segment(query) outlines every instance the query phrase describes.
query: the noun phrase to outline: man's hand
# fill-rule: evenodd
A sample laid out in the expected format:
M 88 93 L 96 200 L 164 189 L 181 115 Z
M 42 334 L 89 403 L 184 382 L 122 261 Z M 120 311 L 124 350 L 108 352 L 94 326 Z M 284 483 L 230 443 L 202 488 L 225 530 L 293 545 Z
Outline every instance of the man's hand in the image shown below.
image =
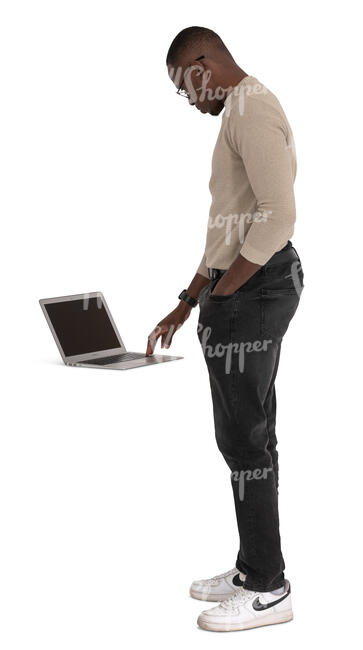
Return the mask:
M 190 314 L 192 307 L 183 300 L 182 299 L 177 307 L 161 321 L 157 325 L 148 337 L 146 356 L 153 355 L 157 340 L 161 335 L 161 347 L 169 348 L 175 333 L 183 324 Z
M 175 333 L 183 324 L 190 314 L 192 307 L 182 299 L 178 306 L 156 326 L 149 336 L 147 345 L 146 356 L 153 354 L 157 340 L 161 335 L 161 347 L 169 348 Z M 198 273 L 197 272 L 187 290 L 188 295 L 196 299 L 197 299 L 201 290 L 209 283 L 209 279 Z
M 175 333 L 183 324 L 190 314 L 192 307 L 182 299 L 179 304 L 168 316 L 158 323 L 158 324 L 148 337 L 146 356 L 153 354 L 157 340 L 161 335 L 161 347 L 169 348 Z M 196 273 L 187 290 L 188 295 L 198 300 L 199 292 L 209 283 L 209 279 L 198 273 Z
M 244 284 L 261 268 L 261 266 L 251 262 L 245 258 L 239 253 L 231 266 L 222 276 L 214 288 L 212 295 L 231 295 Z

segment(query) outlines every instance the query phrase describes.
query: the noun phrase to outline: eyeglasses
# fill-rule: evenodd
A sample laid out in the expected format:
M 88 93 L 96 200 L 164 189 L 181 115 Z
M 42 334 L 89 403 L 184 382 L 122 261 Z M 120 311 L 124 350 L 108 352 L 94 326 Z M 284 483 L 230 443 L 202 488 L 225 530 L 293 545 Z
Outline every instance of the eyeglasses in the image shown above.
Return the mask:
M 186 99 L 190 100 L 190 94 L 183 88 L 182 87 L 184 82 L 184 78 L 180 86 L 177 90 L 176 92 L 183 97 L 188 98 Z M 195 59 L 195 61 L 199 61 L 205 58 L 205 56 L 203 55 Z M 185 77 L 185 75 L 188 70 L 190 66 L 189 65 L 184 74 Z

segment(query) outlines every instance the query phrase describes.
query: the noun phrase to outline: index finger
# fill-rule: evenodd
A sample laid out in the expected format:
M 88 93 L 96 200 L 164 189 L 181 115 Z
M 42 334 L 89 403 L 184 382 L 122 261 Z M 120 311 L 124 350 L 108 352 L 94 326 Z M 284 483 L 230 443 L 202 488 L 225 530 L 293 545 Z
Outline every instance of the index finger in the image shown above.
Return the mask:
M 151 333 L 148 337 L 148 340 L 146 352 L 146 356 L 149 356 L 153 354 L 157 341 L 160 336 L 162 332 L 161 328 L 158 325 Z

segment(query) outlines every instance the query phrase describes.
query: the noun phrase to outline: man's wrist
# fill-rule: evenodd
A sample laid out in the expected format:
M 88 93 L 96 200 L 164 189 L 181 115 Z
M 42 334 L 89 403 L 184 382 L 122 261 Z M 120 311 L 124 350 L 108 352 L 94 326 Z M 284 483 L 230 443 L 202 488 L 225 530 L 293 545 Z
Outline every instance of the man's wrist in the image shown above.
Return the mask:
M 185 302 L 192 307 L 196 307 L 198 303 L 198 299 L 194 297 L 185 289 L 179 294 L 178 298 Z
M 235 284 L 231 284 L 226 281 L 227 280 L 222 281 L 224 276 L 222 276 L 222 277 L 216 284 L 213 289 L 212 294 L 219 295 L 229 295 L 235 292 L 238 287 L 242 285 L 240 285 L 236 287 Z
M 191 305 L 190 305 L 183 300 L 181 299 L 177 307 L 182 313 L 187 313 L 191 311 L 192 309 Z

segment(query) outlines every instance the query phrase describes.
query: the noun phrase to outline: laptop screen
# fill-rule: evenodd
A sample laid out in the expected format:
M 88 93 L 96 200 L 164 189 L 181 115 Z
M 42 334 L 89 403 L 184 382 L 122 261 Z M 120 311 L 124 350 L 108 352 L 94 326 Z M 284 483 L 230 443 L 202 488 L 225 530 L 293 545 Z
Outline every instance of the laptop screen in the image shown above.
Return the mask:
M 66 357 L 118 348 L 120 344 L 101 297 L 91 297 L 89 298 L 47 303 L 44 306 Z

